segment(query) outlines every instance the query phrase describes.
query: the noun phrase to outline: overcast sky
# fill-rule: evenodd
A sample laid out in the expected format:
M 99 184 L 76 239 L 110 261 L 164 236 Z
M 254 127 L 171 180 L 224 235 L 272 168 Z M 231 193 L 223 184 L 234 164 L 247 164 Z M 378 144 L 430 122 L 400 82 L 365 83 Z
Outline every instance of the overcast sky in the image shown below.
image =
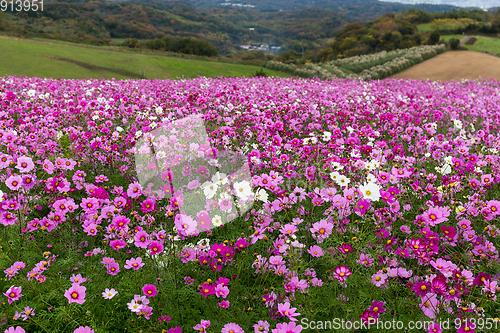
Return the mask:
M 441 4 L 452 5 L 462 7 L 476 7 L 484 9 L 495 7 L 500 7 L 500 0 L 381 0 L 379 1 L 392 2 L 397 2 L 409 4 Z

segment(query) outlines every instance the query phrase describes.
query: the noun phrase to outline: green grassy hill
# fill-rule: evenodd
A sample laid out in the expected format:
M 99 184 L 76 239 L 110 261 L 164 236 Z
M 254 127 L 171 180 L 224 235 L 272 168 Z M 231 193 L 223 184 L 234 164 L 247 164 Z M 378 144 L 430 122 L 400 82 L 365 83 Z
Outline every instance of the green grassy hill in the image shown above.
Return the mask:
M 475 51 L 487 53 L 495 55 L 500 55 L 500 38 L 493 37 L 479 36 L 469 35 L 469 38 L 475 37 L 478 40 L 472 45 L 463 44 L 467 49 Z M 447 41 L 453 38 L 461 39 L 464 38 L 464 35 L 445 35 L 440 37 Z
M 70 43 L 42 40 L 19 39 L 0 36 L 0 75 L 15 75 L 75 79 L 105 78 L 128 79 L 142 78 L 151 79 L 173 79 L 183 76 L 187 78 L 202 76 L 210 77 L 225 76 L 249 76 L 263 68 L 258 66 L 230 63 L 198 58 L 138 53 L 123 51 L 107 47 L 99 47 L 87 46 Z M 265 69 L 266 75 L 286 77 L 291 75 L 271 70 Z

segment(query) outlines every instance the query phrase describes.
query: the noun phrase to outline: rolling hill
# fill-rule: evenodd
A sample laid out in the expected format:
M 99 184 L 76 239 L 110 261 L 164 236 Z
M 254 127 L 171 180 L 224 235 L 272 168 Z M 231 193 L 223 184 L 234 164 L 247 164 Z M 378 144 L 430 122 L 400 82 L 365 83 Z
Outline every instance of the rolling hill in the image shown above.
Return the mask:
M 250 76 L 263 68 L 256 66 L 223 62 L 195 57 L 177 56 L 171 56 L 123 51 L 115 48 L 88 46 L 64 42 L 0 37 L 0 59 L 0 76 L 7 75 L 38 77 L 76 79 L 106 78 L 127 79 L 162 79 L 191 78 L 202 76 L 210 77 L 227 76 Z M 266 75 L 286 77 L 291 75 L 270 70 L 265 68 Z

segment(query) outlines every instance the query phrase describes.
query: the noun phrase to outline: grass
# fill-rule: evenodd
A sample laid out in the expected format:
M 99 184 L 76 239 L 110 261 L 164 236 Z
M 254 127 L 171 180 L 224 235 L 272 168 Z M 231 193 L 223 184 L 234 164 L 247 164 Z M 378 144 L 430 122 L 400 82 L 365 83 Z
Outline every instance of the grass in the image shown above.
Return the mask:
M 488 37 L 479 36 L 475 36 L 478 40 L 472 45 L 465 45 L 468 49 L 481 52 L 486 52 L 491 54 L 500 55 L 500 38 Z
M 480 36 L 468 36 L 477 38 L 477 41 L 472 45 L 464 45 L 467 49 L 480 52 L 492 54 L 496 55 L 500 55 L 500 38 Z M 447 41 L 453 38 L 461 39 L 466 35 L 445 35 L 440 37 Z
M 430 23 L 426 23 L 428 24 L 423 24 L 417 25 L 417 27 L 418 31 L 425 32 L 431 32 L 435 30 L 431 27 Z
M 41 40 L 19 39 L 0 36 L 0 75 L 14 75 L 75 79 L 108 78 L 125 79 L 143 78 L 150 79 L 175 79 L 179 77 L 191 78 L 201 76 L 211 77 L 224 76 L 250 76 L 262 68 L 258 66 L 220 62 L 211 60 L 138 53 L 111 49 L 110 47 L 93 47 L 64 42 Z M 272 76 L 289 77 L 289 74 L 265 69 L 267 75 Z

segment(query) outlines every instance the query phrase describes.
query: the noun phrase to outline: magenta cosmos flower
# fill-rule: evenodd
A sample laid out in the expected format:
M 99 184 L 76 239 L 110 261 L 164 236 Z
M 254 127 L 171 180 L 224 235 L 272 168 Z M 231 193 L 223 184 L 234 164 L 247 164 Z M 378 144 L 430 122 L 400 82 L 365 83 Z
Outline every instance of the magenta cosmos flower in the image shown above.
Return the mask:
M 112 248 L 118 251 L 120 249 L 124 248 L 126 246 L 126 242 L 120 239 L 117 239 L 113 240 L 109 243 Z
M 164 249 L 164 247 L 162 243 L 158 241 L 152 241 L 149 245 L 150 255 L 155 255 L 162 252 Z
M 334 277 L 341 282 L 345 281 L 347 277 L 351 275 L 352 273 L 348 267 L 342 265 L 338 267 L 337 267 L 334 272 Z
M 156 287 L 154 285 L 150 284 L 146 284 L 142 289 L 144 294 L 148 297 L 154 297 L 156 295 L 157 291 Z
M 228 323 L 222 328 L 221 333 L 244 333 L 244 330 L 238 325 L 234 323 Z
M 76 283 L 73 283 L 71 287 L 67 290 L 66 291 L 64 296 L 68 299 L 69 303 L 74 303 L 83 304 L 85 301 L 85 295 L 86 287 L 80 285 Z
M 17 287 L 11 286 L 4 295 L 8 297 L 8 300 L 9 304 L 12 304 L 12 302 L 17 300 L 24 295 L 21 294 L 22 288 L 23 287 Z

